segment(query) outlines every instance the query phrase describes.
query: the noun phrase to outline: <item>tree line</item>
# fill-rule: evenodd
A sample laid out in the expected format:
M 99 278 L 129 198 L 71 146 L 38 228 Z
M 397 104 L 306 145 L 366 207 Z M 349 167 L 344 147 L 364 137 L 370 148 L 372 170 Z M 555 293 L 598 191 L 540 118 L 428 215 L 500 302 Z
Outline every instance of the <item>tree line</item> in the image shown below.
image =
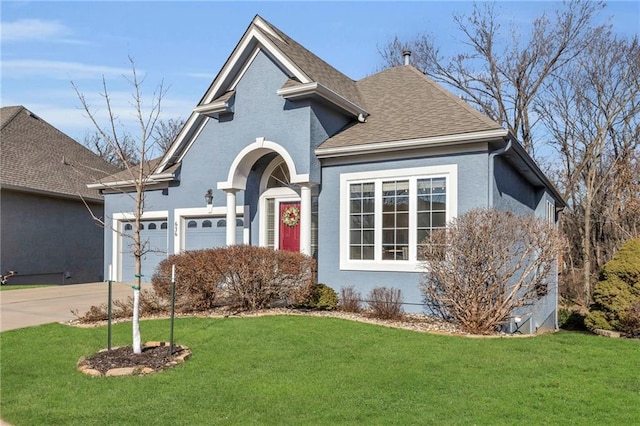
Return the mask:
M 568 1 L 559 6 L 552 14 L 542 13 L 527 26 L 504 28 L 500 23 L 498 5 L 491 3 L 475 4 L 471 14 L 453 16 L 461 42 L 455 46 L 453 54 L 443 54 L 433 35 L 420 33 L 408 41 L 394 38 L 379 48 L 385 66 L 402 65 L 401 51 L 411 50 L 413 64 L 430 78 L 450 88 L 473 106 L 512 132 L 521 142 L 527 151 L 555 181 L 568 206 L 560 217 L 560 227 L 570 242 L 564 256 L 561 284 L 563 297 L 588 306 L 591 301 L 593 284 L 597 273 L 625 241 L 640 235 L 640 46 L 638 35 L 630 37 L 614 32 L 610 24 L 595 24 L 607 5 L 603 2 Z

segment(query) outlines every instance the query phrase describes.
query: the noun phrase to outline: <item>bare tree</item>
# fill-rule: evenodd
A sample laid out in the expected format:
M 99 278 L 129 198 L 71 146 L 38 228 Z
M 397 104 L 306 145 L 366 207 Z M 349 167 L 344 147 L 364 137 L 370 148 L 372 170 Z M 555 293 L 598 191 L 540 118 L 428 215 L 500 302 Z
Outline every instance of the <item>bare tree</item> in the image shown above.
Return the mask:
M 132 110 L 136 118 L 139 133 L 135 135 L 118 133 L 118 117 L 112 105 L 111 99 L 106 80 L 103 75 L 102 82 L 102 90 L 100 94 L 104 100 L 108 119 L 104 125 L 99 121 L 91 106 L 76 84 L 72 82 L 73 87 L 80 101 L 84 111 L 92 122 L 100 139 L 106 144 L 115 155 L 120 163 L 124 165 L 124 170 L 131 184 L 130 190 L 123 190 L 132 200 L 134 207 L 134 229 L 131 235 L 132 241 L 133 254 L 135 261 L 135 284 L 133 288 L 133 352 L 139 355 L 142 351 L 139 324 L 139 314 L 142 258 L 149 249 L 147 241 L 142 241 L 140 233 L 141 219 L 145 209 L 145 192 L 148 176 L 153 172 L 148 163 L 150 153 L 154 151 L 154 143 L 153 134 L 159 119 L 161 108 L 161 102 L 166 92 L 162 82 L 155 88 L 151 98 L 151 102 L 145 105 L 142 90 L 144 79 L 138 76 L 133 58 L 129 56 L 132 72 L 131 76 L 124 76 L 132 90 Z M 128 160 L 127 144 L 134 140 L 140 165 L 134 166 Z
M 153 137 L 154 137 L 154 141 L 163 154 L 167 152 L 184 126 L 185 120 L 181 118 L 179 119 L 171 119 L 165 120 L 159 120 L 156 127 Z
M 553 144 L 559 155 L 564 195 L 570 202 L 570 218 L 574 220 L 566 225 L 578 237 L 580 253 L 573 253 L 570 259 L 581 259 L 583 274 L 583 301 L 587 306 L 590 302 L 592 276 L 615 252 L 623 242 L 637 235 L 640 230 L 640 175 L 638 162 L 640 158 L 640 45 L 637 38 L 630 40 L 603 33 L 589 44 L 571 66 L 545 84 L 544 95 L 536 104 L 536 109 L 552 136 Z
M 433 313 L 441 317 L 458 323 L 469 332 L 484 334 L 494 331 L 518 308 L 531 304 L 547 294 L 547 281 L 557 269 L 557 257 L 562 241 L 556 229 L 545 221 L 531 216 L 521 216 L 508 212 L 486 209 L 476 209 L 463 214 L 449 224 L 448 229 L 438 230 L 432 234 L 428 244 L 421 251 L 424 261 L 424 272 L 421 286 L 427 304 Z
M 83 145 L 90 149 L 100 157 L 106 161 L 122 170 L 128 165 L 133 166 L 139 163 L 138 151 L 132 138 L 127 134 L 123 134 L 120 138 L 121 145 L 120 149 L 120 153 L 109 143 L 105 141 L 100 132 L 96 131 L 92 133 L 86 133 Z M 120 159 L 123 158 L 124 162 Z
M 522 28 L 511 28 L 509 33 L 505 34 L 499 23 L 499 16 L 494 3 L 476 4 L 470 16 L 458 15 L 453 17 L 462 36 L 460 47 L 462 52 L 444 58 L 431 35 L 418 35 L 414 41 L 404 42 L 396 38 L 379 50 L 386 64 L 392 66 L 401 64 L 400 52 L 407 49 L 411 50 L 414 65 L 436 81 L 451 87 L 479 110 L 508 129 L 519 138 L 528 152 L 534 154 L 534 128 L 537 122 L 532 112 L 533 105 L 547 79 L 567 66 L 605 27 L 592 28 L 592 18 L 605 5 L 601 2 L 587 2 L 571 1 L 566 3 L 552 18 L 544 14 L 532 21 L 529 34 L 521 38 Z

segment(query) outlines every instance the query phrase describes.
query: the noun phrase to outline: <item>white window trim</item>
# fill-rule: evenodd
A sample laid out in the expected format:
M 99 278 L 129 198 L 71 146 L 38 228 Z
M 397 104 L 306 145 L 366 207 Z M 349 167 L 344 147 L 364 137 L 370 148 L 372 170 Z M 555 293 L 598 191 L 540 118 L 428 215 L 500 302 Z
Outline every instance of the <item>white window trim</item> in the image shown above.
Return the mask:
M 135 213 L 114 213 L 112 216 L 112 271 L 115 271 L 115 276 L 111 277 L 115 281 L 122 281 L 122 272 L 121 267 L 122 263 L 121 259 L 122 237 L 120 229 L 121 222 L 135 220 Z M 142 220 L 168 220 L 168 210 L 163 210 L 161 211 L 144 211 L 140 218 Z M 167 240 L 169 230 L 167 228 Z
M 184 251 L 185 243 L 186 220 L 193 217 L 210 218 L 226 218 L 227 206 L 219 207 L 208 207 L 186 208 L 174 209 L 174 253 L 179 253 Z M 242 244 L 250 244 L 250 227 L 248 221 L 244 219 L 249 217 L 249 206 L 241 206 L 236 206 L 236 218 L 243 218 L 243 239 Z
M 446 219 L 447 223 L 457 216 L 458 181 L 456 164 L 447 165 L 363 172 L 340 174 L 340 270 L 384 271 L 395 272 L 421 272 L 421 262 L 417 260 L 417 238 L 415 230 L 417 229 L 417 220 L 415 194 L 417 193 L 417 179 L 424 178 L 445 177 L 447 188 L 447 200 Z M 378 182 L 386 181 L 396 179 L 409 179 L 410 184 L 409 225 L 409 260 L 382 260 L 380 248 L 382 239 L 381 186 Z M 374 260 L 349 260 L 349 210 L 350 204 L 349 193 L 349 185 L 353 183 L 367 182 L 376 181 L 375 208 L 375 249 Z

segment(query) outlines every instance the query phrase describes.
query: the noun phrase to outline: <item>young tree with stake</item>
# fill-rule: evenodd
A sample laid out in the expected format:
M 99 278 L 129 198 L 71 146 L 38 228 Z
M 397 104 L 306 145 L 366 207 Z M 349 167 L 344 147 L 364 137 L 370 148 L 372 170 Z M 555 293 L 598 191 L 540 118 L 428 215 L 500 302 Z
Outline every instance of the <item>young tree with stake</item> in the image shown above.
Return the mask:
M 155 140 L 153 136 L 158 122 L 161 109 L 161 102 L 166 92 L 162 81 L 157 85 L 151 97 L 151 101 L 148 105 L 144 103 L 142 88 L 145 79 L 139 77 L 135 65 L 134 59 L 129 56 L 132 71 L 130 76 L 124 76 L 132 91 L 132 98 L 131 107 L 136 121 L 138 133 L 134 134 L 119 129 L 119 118 L 115 110 L 106 80 L 103 75 L 101 96 L 104 100 L 107 116 L 106 124 L 102 123 L 82 92 L 74 82 L 72 84 L 84 111 L 95 127 L 97 136 L 104 142 L 117 157 L 128 177 L 131 185 L 121 191 L 134 202 L 133 215 L 134 220 L 133 233 L 129 236 L 132 240 L 133 255 L 135 262 L 135 283 L 133 287 L 133 317 L 132 321 L 133 333 L 133 351 L 137 354 L 142 353 L 139 320 L 140 290 L 142 274 L 142 257 L 149 249 L 147 242 L 142 241 L 140 233 L 141 218 L 145 210 L 145 193 L 148 177 L 153 171 L 149 163 L 149 157 L 154 151 Z M 132 165 L 130 159 L 131 140 L 135 141 L 135 155 L 139 161 L 139 165 Z

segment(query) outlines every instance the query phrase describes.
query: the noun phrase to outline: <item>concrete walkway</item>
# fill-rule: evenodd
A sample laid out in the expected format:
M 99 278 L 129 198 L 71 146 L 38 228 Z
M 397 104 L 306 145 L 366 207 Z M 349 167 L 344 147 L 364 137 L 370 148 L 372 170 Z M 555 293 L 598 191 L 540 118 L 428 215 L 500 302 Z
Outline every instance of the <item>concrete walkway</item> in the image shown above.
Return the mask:
M 0 291 L 0 332 L 9 330 L 55 322 L 65 322 L 77 318 L 70 312 L 75 309 L 81 314 L 85 312 L 93 305 L 99 305 L 107 302 L 108 296 L 108 283 L 104 282 L 95 283 L 33 288 L 21 290 L 8 290 Z M 113 283 L 112 299 L 124 299 L 134 294 L 130 284 Z M 143 289 L 152 287 L 148 285 L 143 285 Z

